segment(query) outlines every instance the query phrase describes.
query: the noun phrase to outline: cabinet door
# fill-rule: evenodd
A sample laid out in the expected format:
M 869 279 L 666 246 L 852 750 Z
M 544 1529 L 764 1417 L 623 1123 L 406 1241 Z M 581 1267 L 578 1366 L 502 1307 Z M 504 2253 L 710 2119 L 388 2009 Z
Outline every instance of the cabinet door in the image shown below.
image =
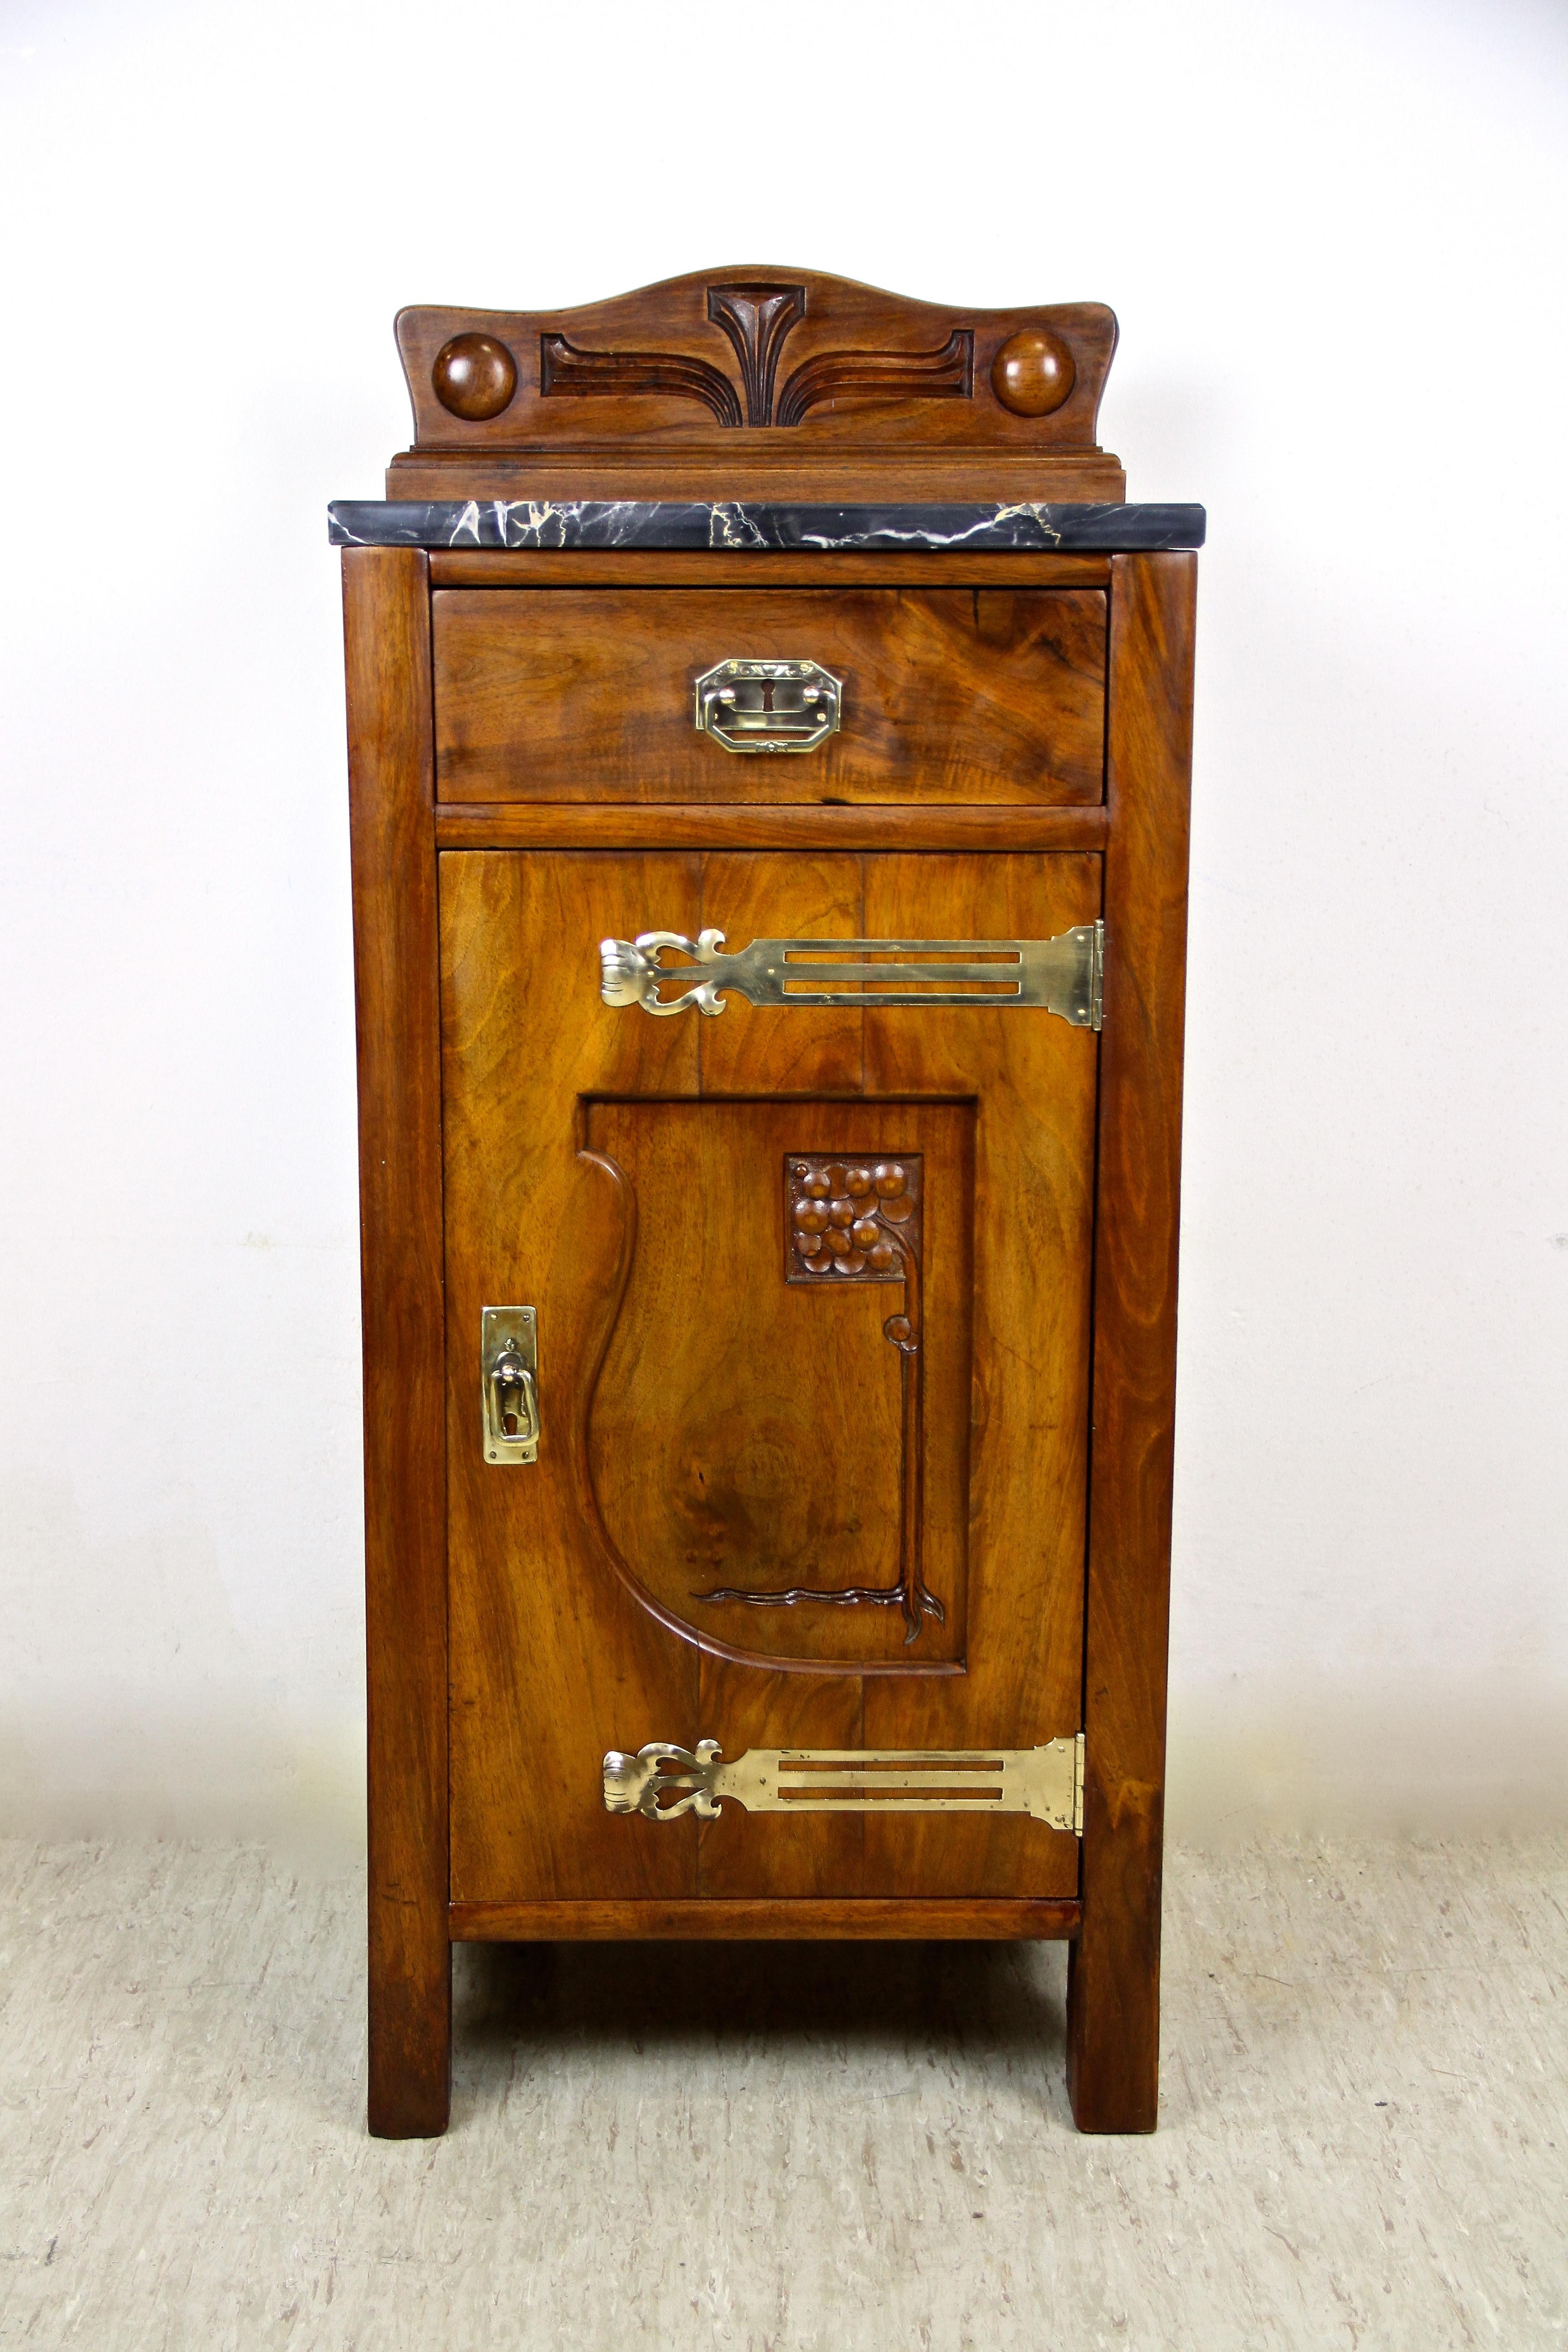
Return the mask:
M 952 1008 L 867 1006 L 851 987 L 831 1007 L 753 1007 L 731 991 L 719 1017 L 606 1007 L 599 997 L 599 940 L 717 928 L 734 950 L 757 938 L 1004 940 L 1051 938 L 1100 914 L 1100 861 L 1089 856 L 812 856 L 453 852 L 441 858 L 450 1530 L 452 1897 L 462 1902 L 617 1895 L 1074 1894 L 1076 1841 L 1026 1816 L 984 1812 L 744 1813 L 655 1822 L 604 1810 L 605 1751 L 713 1738 L 729 1759 L 749 1749 L 1026 1749 L 1079 1728 L 1096 1036 L 1046 1012 L 974 1000 Z M 487 1462 L 481 1414 L 481 1310 L 527 1304 L 537 1315 L 539 1459 L 524 1467 Z

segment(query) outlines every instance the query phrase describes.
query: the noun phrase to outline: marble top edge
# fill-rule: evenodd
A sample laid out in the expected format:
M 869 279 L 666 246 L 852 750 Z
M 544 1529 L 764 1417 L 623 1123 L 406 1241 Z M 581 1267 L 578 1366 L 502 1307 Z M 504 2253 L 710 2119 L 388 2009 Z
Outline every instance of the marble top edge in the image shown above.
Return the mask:
M 624 501 L 493 500 L 338 501 L 328 507 L 331 544 L 451 549 L 621 549 L 787 551 L 858 550 L 1116 552 L 1195 549 L 1205 541 L 1205 510 L 1198 505 L 1052 502 L 795 504 L 772 501 Z

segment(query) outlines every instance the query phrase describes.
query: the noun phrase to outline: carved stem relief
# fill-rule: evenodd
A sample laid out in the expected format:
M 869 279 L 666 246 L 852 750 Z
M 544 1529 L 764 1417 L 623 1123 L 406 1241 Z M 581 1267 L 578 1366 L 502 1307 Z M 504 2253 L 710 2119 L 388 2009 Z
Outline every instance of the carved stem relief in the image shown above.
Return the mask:
M 973 333 L 970 329 L 954 330 L 941 348 L 926 352 L 854 351 L 819 352 L 793 372 L 774 403 L 774 387 L 784 344 L 807 311 L 807 291 L 803 285 L 743 282 L 708 288 L 707 318 L 729 341 L 741 368 L 741 394 L 725 370 L 703 359 L 680 353 L 584 351 L 559 333 L 541 337 L 540 389 L 542 397 L 643 395 L 695 401 L 706 406 L 721 426 L 798 426 L 810 410 L 847 399 L 973 398 Z
M 905 1646 L 916 1642 L 926 1617 L 944 1622 L 944 1607 L 924 1583 L 921 1560 L 923 1524 L 923 1358 L 921 1345 L 921 1158 L 850 1162 L 822 1156 L 789 1155 L 784 1165 L 784 1279 L 830 1289 L 869 1283 L 901 1283 L 903 1310 L 886 1318 L 882 1330 L 900 1358 L 901 1427 L 898 1574 L 889 1586 L 762 1590 L 722 1586 L 693 1595 L 705 1602 L 784 1608 L 808 1605 L 898 1607 L 905 1619 Z
M 973 332 L 959 329 L 936 351 L 915 353 L 826 352 L 805 362 L 790 376 L 778 404 L 775 423 L 784 428 L 799 425 L 810 409 L 850 397 L 915 398 L 972 398 Z
M 742 421 L 739 400 L 730 378 L 720 369 L 700 359 L 679 354 L 646 352 L 604 352 L 581 350 L 558 334 L 541 337 L 541 396 L 544 397 L 638 394 L 698 401 L 708 407 L 721 426 L 737 427 Z
M 799 285 L 740 284 L 708 289 L 707 317 L 727 335 L 740 364 L 746 402 L 746 423 L 755 427 L 771 422 L 776 371 L 784 341 L 806 312 L 805 289 Z

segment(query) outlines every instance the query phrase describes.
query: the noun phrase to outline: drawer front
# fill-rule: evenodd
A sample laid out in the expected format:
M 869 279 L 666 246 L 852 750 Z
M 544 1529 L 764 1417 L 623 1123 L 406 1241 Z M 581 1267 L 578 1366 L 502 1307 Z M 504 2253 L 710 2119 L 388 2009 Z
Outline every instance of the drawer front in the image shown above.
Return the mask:
M 439 590 L 432 597 L 437 792 L 445 803 L 590 802 L 1088 804 L 1102 800 L 1107 614 L 1101 590 L 963 588 L 838 590 Z M 730 658 L 815 662 L 842 687 L 838 730 L 811 750 L 772 756 L 731 751 L 693 720 L 696 681 Z

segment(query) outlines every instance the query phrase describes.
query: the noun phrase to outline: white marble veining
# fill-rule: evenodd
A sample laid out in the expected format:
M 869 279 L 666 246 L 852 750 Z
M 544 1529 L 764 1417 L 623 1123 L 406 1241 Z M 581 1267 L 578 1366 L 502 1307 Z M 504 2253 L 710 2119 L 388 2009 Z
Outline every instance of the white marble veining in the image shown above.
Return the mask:
M 140 1844 L 0 1847 L 0 2343 L 123 2352 L 386 2352 L 713 2347 L 774 2352 L 1537 2352 L 1568 2334 L 1567 1837 L 1493 1845 L 1275 1844 L 1212 1859 L 1174 1852 L 1167 1870 L 1163 2127 L 1149 2140 L 1078 2137 L 1062 2091 L 1062 1947 L 468 1948 L 458 1956 L 454 2124 L 441 2142 L 375 2143 L 363 2134 L 363 1881 L 299 1876 L 256 1847 Z
M 1205 510 L 1195 506 L 1050 503 L 831 506 L 729 501 L 468 500 L 463 501 L 341 501 L 329 507 L 330 541 L 338 545 L 406 545 L 437 548 L 623 548 L 773 551 L 879 549 L 1110 551 L 1200 546 L 1205 537 Z

